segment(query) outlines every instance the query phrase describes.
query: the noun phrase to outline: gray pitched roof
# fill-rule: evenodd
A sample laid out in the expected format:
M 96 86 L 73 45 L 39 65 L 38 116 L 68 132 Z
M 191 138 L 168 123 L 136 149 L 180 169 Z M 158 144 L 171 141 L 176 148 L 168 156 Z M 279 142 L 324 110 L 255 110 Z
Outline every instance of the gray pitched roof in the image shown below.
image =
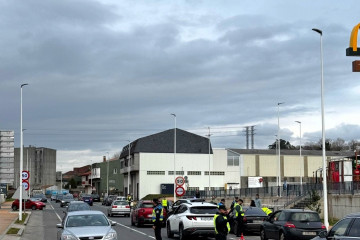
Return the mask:
M 274 155 L 278 152 L 274 149 L 232 149 L 232 148 L 228 150 L 241 154 L 248 154 L 267 155 Z M 326 156 L 329 157 L 338 157 L 342 156 L 343 157 L 347 157 L 354 156 L 354 152 L 350 151 L 326 151 Z M 322 156 L 322 151 L 320 150 L 302 150 L 302 155 L 305 156 Z M 298 155 L 300 154 L 299 150 L 281 150 L 281 155 Z
M 170 129 L 165 131 L 144 137 L 138 139 L 131 143 L 131 154 L 136 153 L 144 152 L 149 153 L 174 153 L 174 129 Z M 181 153 L 204 154 L 209 154 L 209 139 L 177 128 L 176 131 L 176 153 Z M 123 147 L 120 157 L 121 158 L 128 155 L 128 145 Z M 210 142 L 210 153 L 213 154 L 212 148 Z

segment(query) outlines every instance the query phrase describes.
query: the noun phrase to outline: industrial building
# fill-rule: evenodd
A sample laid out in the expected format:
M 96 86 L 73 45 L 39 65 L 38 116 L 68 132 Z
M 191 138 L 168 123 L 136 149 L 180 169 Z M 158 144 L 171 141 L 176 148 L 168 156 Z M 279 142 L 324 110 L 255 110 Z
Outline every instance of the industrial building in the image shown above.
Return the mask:
M 10 130 L 0 130 L 0 184 L 6 184 L 10 186 L 14 185 L 14 131 Z

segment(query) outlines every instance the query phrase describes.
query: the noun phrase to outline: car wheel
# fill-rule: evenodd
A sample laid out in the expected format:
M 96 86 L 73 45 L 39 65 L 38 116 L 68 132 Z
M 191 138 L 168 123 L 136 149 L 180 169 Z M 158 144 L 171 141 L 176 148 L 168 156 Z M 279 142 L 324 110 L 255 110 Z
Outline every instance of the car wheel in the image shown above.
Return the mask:
M 186 238 L 186 236 L 184 234 L 184 230 L 183 225 L 180 225 L 179 232 L 179 240 L 185 240 Z
M 14 205 L 13 207 L 12 205 L 12 210 L 15 211 L 19 208 L 18 207 Z
M 261 240 L 268 240 L 268 237 L 267 239 L 265 231 L 266 230 L 262 229 L 261 228 L 260 235 Z
M 168 221 L 167 226 L 167 237 L 169 238 L 173 238 L 174 235 L 171 231 L 170 224 Z
M 283 232 L 280 232 L 279 239 L 280 240 L 287 240 L 287 239 Z
M 39 210 L 43 210 L 43 207 L 40 207 Z
M 36 206 L 34 204 L 32 207 L 32 210 L 36 210 Z

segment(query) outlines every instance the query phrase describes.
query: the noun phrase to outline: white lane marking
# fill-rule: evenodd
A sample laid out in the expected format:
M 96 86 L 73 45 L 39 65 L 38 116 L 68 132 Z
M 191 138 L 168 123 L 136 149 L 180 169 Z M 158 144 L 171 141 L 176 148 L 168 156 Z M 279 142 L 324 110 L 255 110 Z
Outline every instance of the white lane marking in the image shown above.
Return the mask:
M 54 207 L 53 208 L 51 201 L 50 204 L 51 207 L 54 211 L 60 222 L 62 222 L 62 220 L 58 214 L 55 210 Z
M 130 227 L 119 223 L 117 223 L 118 225 L 133 231 L 143 235 L 149 237 L 153 239 L 154 239 L 156 238 L 145 233 Z

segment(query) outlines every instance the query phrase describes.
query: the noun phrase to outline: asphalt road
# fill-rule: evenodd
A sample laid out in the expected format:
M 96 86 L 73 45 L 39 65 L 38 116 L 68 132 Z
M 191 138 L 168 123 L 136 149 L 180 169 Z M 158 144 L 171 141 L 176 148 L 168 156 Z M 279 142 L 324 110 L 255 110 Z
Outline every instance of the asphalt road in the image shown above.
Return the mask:
M 63 210 L 64 212 L 65 208 L 60 208 L 60 205 L 61 204 L 49 201 L 45 209 L 41 211 L 39 210 L 33 211 L 32 216 L 21 239 L 27 240 L 42 239 L 56 239 L 58 229 L 56 228 L 56 224 L 60 223 L 64 215 Z M 129 240 L 133 239 L 140 240 L 144 240 L 155 239 L 153 230 L 151 226 L 146 226 L 139 228 L 131 225 L 129 217 L 124 217 L 119 216 L 115 217 L 108 217 L 113 221 L 117 222 L 116 226 L 112 227 L 117 231 L 118 239 L 124 239 Z M 90 207 L 94 210 L 98 210 L 103 212 L 107 215 L 107 207 L 100 204 L 102 203 L 94 203 L 94 206 Z M 251 235 L 245 235 L 245 240 L 260 240 L 259 236 L 255 234 Z M 164 240 L 171 239 L 166 237 L 166 228 L 163 228 L 162 233 L 162 237 Z M 228 237 L 229 240 L 237 239 L 232 233 Z M 179 239 L 176 234 L 173 239 Z

